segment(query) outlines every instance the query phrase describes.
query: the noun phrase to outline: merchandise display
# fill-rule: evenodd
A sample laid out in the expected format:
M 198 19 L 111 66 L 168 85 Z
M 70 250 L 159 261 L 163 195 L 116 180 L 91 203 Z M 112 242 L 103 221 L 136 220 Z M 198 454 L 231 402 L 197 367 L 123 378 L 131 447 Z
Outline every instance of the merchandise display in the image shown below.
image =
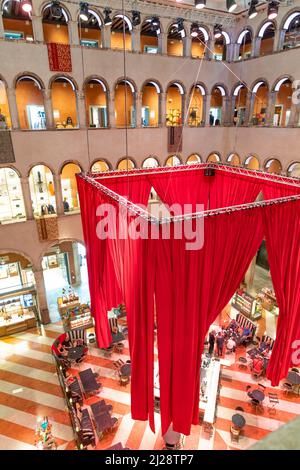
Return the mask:
M 238 290 L 235 295 L 232 302 L 233 307 L 234 307 L 239 311 L 252 320 L 260 318 L 260 314 L 256 309 L 256 299 L 252 296 L 246 292 L 242 290 Z
M 62 296 L 57 299 L 58 308 L 64 327 L 65 331 L 66 331 L 78 328 L 89 328 L 93 326 L 93 320 L 91 315 L 91 311 L 89 305 L 85 304 L 81 304 L 78 296 L 73 289 L 69 285 L 68 291 L 64 288 L 62 292 Z
M 37 424 L 35 432 L 35 446 L 36 446 L 38 450 L 55 450 L 57 449 L 57 445 L 54 438 L 52 434 L 52 426 L 49 422 L 47 417 L 46 416 L 42 418 L 44 419 L 39 418 Z
M 32 291 L 32 292 L 3 299 L 0 298 L 0 336 L 4 336 L 28 329 L 36 326 L 37 318 L 36 291 Z

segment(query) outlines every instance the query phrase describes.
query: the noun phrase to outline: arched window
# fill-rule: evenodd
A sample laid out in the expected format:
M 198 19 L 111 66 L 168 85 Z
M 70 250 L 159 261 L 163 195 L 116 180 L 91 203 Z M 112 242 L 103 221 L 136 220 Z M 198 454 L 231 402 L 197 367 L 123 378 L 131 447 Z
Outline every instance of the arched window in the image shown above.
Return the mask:
M 185 30 L 183 24 L 183 22 L 179 21 L 175 22 L 177 23 L 172 23 L 169 28 L 168 30 L 167 43 L 167 54 L 173 56 L 183 56 L 184 51 L 184 47 L 183 40 L 184 39 L 186 35 Z
M 159 37 L 161 33 L 161 27 L 159 18 L 153 17 L 145 20 L 142 25 L 140 38 L 141 52 L 146 53 L 153 54 L 157 54 L 159 50 Z
M 255 156 L 251 155 L 247 157 L 244 163 L 245 168 L 255 170 L 259 170 L 260 165 L 259 164 L 259 159 Z
M 35 289 L 30 289 L 30 293 L 28 297 L 27 289 L 35 286 L 35 280 L 32 262 L 20 252 L 10 251 L 11 252 L 1 253 L 0 258 L 1 295 L 3 296 L 1 300 L 1 327 L 7 327 L 6 335 L 10 335 L 17 328 L 16 324 L 22 322 L 22 329 L 26 329 L 26 321 L 28 321 L 27 328 L 31 328 L 36 325 L 36 318 L 38 314 L 37 294 Z
M 184 88 L 179 82 L 170 84 L 167 90 L 166 101 L 166 124 L 170 126 L 178 126 L 182 125 L 183 120 L 184 98 Z
M 282 170 L 282 166 L 279 160 L 272 158 L 265 163 L 265 171 L 269 172 L 270 173 L 281 174 Z
M 226 94 L 225 90 L 222 86 L 218 85 L 212 89 L 210 104 L 210 125 L 217 126 L 221 124 L 223 116 L 222 117 L 223 98 Z
M 0 129 L 10 129 L 11 127 L 11 121 L 9 108 L 6 89 L 5 83 L 0 79 Z
M 230 43 L 230 39 L 229 34 L 222 30 L 222 34 L 216 40 L 215 38 L 214 47 L 214 59 L 220 61 L 225 61 L 226 59 L 227 51 L 227 47 Z
M 275 110 L 273 118 L 273 122 L 274 126 L 279 126 L 286 127 L 289 123 L 290 116 L 292 103 L 292 98 L 293 90 L 292 81 L 287 77 L 286 77 L 279 80 L 273 89 L 276 93 L 276 97 Z
M 44 105 L 44 101 L 41 84 L 37 79 L 31 76 L 22 76 L 17 80 L 16 87 L 16 100 L 17 104 L 20 127 L 22 129 L 38 130 L 46 128 L 46 121 Z
M 300 44 L 300 11 L 296 11 L 298 12 L 294 12 L 290 15 L 288 17 L 284 23 L 283 28 L 285 32 L 283 45 L 283 49 L 288 49 L 298 47 Z
M 133 160 L 129 158 L 125 158 L 119 161 L 117 166 L 117 170 L 124 171 L 133 170 L 136 166 Z
M 86 83 L 84 88 L 85 92 L 86 108 L 87 122 L 89 127 L 98 128 L 104 128 L 108 127 L 107 95 L 108 90 L 106 84 L 100 79 L 95 78 L 90 80 Z
M 243 125 L 245 122 L 246 107 L 247 101 L 247 90 L 245 85 L 243 84 L 239 84 L 234 88 L 232 99 L 234 103 L 234 105 L 233 124 L 239 126 Z
M 111 49 L 124 49 L 124 36 L 123 32 L 125 27 L 125 50 L 130 51 L 132 50 L 132 39 L 131 34 L 132 30 L 132 26 L 131 22 L 128 17 L 121 14 L 117 14 L 113 19 L 111 27 Z
M 132 127 L 136 127 L 136 91 L 134 85 L 128 80 L 121 80 L 116 84 L 115 89 L 115 113 L 116 127 L 124 127 L 128 126 Z
M 190 155 L 187 159 L 186 163 L 189 164 L 197 164 L 202 162 L 201 157 L 197 154 L 193 154 L 191 155 Z
M 168 157 L 166 161 L 165 166 L 177 166 L 181 164 L 181 159 L 176 155 L 172 155 Z
M 95 173 L 106 172 L 110 170 L 110 169 L 107 163 L 103 160 L 98 160 L 94 162 L 91 167 L 91 172 Z
M 269 96 L 269 88 L 266 82 L 262 81 L 258 81 L 255 85 L 252 90 L 252 92 L 254 95 L 253 111 L 252 118 L 252 124 L 261 126 L 266 124 L 266 117 L 268 105 Z
M 149 81 L 143 86 L 142 93 L 142 127 L 157 127 L 160 123 L 160 95 L 161 91 L 160 87 L 157 83 L 153 81 Z
M 263 25 L 260 30 L 258 35 L 261 39 L 260 48 L 260 56 L 265 55 L 273 53 L 274 42 L 275 34 L 275 27 L 272 21 L 268 21 L 263 24 Z
M 288 176 L 300 178 L 300 163 L 298 162 L 293 162 L 288 168 L 287 172 Z
M 191 126 L 200 126 L 204 124 L 204 119 L 205 114 L 204 105 L 203 101 L 204 101 L 203 97 L 205 96 L 205 89 L 203 85 L 199 84 L 195 84 L 192 88 L 190 94 L 188 116 L 188 124 Z
M 3 24 L 4 30 L 4 35 L 5 39 L 14 40 L 25 40 L 30 42 L 34 40 L 33 33 L 31 17 L 31 9 L 32 11 L 31 0 L 25 5 L 29 5 L 26 12 L 21 6 L 20 1 L 16 0 L 4 0 L 2 7 Z
M 68 27 L 69 17 L 67 12 L 65 8 L 57 1 L 46 4 L 43 10 L 43 27 L 44 41 L 47 43 L 52 43 L 69 44 L 69 36 Z
M 33 211 L 35 216 L 43 216 L 57 213 L 56 212 L 56 203 L 54 183 L 54 178 L 51 170 L 47 166 L 43 165 L 35 165 L 31 170 L 29 174 L 29 182 Z
M 55 78 L 51 85 L 51 89 L 52 105 L 54 122 L 57 129 L 72 128 L 77 127 L 77 106 L 75 86 L 73 82 L 68 78 L 62 76 Z
M 247 59 L 251 57 L 252 45 L 252 34 L 250 30 L 246 29 L 241 32 L 241 33 L 238 38 L 237 42 L 239 45 L 238 60 L 243 60 Z
M 159 167 L 159 163 L 157 159 L 154 157 L 148 157 L 143 161 L 142 168 L 154 168 Z
M 211 153 L 207 158 L 207 162 L 209 162 L 220 163 L 221 161 L 221 160 L 220 156 L 216 153 Z
M 80 44 L 87 47 L 100 48 L 101 46 L 101 30 L 102 22 L 100 17 L 97 12 L 87 7 L 87 13 L 80 15 L 79 13 L 78 22 L 78 29 Z
M 0 168 L 0 223 L 2 224 L 15 222 L 22 221 L 26 220 L 25 210 L 21 185 L 21 182 L 19 176 L 15 170 L 11 168 Z
M 209 39 L 209 35 L 206 29 L 205 28 L 194 23 L 191 27 L 191 56 L 194 58 L 202 58 L 205 56 L 206 44 L 207 43 Z
M 235 153 L 233 153 L 229 155 L 227 159 L 227 162 L 231 164 L 229 165 L 236 166 L 240 166 L 240 157 Z
M 77 187 L 76 174 L 81 172 L 81 168 L 77 164 L 73 163 L 68 163 L 63 166 L 61 174 L 61 182 L 64 211 L 67 214 L 71 212 L 74 213 L 80 211 L 79 205 L 79 201 Z

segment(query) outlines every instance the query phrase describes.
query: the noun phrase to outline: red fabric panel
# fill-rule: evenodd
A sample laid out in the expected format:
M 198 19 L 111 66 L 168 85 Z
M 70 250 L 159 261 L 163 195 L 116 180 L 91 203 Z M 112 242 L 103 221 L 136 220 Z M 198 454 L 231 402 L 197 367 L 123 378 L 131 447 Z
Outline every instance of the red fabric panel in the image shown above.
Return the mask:
M 255 201 L 261 189 L 261 185 L 257 180 L 253 178 L 220 171 L 216 171 L 215 176 L 211 177 L 211 188 L 209 198 L 209 209 L 213 209 L 227 207 L 234 205 L 238 205 Z
M 72 67 L 71 54 L 70 45 L 66 44 L 52 43 L 48 43 L 47 46 L 48 51 L 49 67 L 51 71 L 68 72 L 72 72 Z
M 267 249 L 272 279 L 280 312 L 278 317 L 276 339 L 273 348 L 271 357 L 267 371 L 267 376 L 271 381 L 273 386 L 277 386 L 282 378 L 286 378 L 289 367 L 297 365 L 292 360 L 292 353 L 296 351 L 292 346 L 294 341 L 300 339 L 300 259 L 299 255 L 300 239 L 300 201 L 294 201 L 281 205 L 272 205 L 265 208 L 264 213 L 264 223 Z M 299 343 L 296 349 L 299 349 Z
M 151 186 L 146 177 L 142 175 L 143 176 L 127 176 L 122 176 L 111 178 L 99 178 L 98 182 L 120 195 L 125 197 L 131 202 L 137 204 L 141 204 L 147 206 L 149 198 Z

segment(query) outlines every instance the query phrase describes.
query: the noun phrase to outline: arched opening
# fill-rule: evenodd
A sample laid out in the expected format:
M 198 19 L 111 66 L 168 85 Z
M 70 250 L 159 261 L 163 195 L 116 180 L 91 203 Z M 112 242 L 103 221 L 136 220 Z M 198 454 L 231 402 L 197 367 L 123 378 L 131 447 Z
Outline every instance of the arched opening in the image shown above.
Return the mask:
M 282 166 L 279 160 L 278 159 L 270 158 L 265 164 L 265 165 L 264 169 L 269 173 L 281 174 L 282 170 Z
M 177 166 L 181 164 L 181 158 L 176 155 L 172 155 L 168 157 L 166 161 L 165 166 Z
M 88 283 L 88 278 L 86 260 L 86 250 L 84 245 L 75 241 L 63 241 L 47 249 L 43 257 L 42 262 L 44 281 L 50 318 L 52 322 L 56 322 L 62 319 L 65 329 L 69 330 L 78 327 L 83 327 L 92 326 L 92 322 L 89 307 L 90 297 Z
M 101 43 L 101 28 L 102 24 L 100 16 L 92 9 L 88 8 L 85 20 L 79 14 L 78 23 L 78 29 L 80 44 L 83 46 L 95 48 L 100 48 L 102 44 Z
M 275 32 L 275 28 L 274 24 L 270 21 L 267 21 L 261 28 L 259 32 L 259 36 L 261 39 L 259 56 L 260 54 L 261 56 L 273 53 L 274 44 Z
M 57 1 L 56 4 L 50 3 L 45 6 L 43 10 L 43 27 L 44 41 L 47 43 L 52 43 L 69 44 L 69 39 L 68 24 L 69 18 L 67 13 L 63 6 L 62 7 Z
M 223 31 L 220 37 L 216 38 L 214 44 L 214 49 L 213 53 L 214 55 L 214 59 L 220 61 L 224 61 L 226 60 L 227 52 L 227 45 L 230 44 L 230 39 L 228 34 Z
M 222 114 L 223 98 L 226 94 L 224 88 L 220 86 L 215 86 L 212 91 L 211 93 L 210 106 L 210 115 L 209 120 L 211 126 L 217 126 L 221 124 L 222 122 Z
M 261 81 L 256 84 L 253 88 L 252 92 L 254 95 L 253 111 L 252 118 L 252 124 L 261 126 L 266 124 L 266 117 L 268 105 L 269 96 L 269 90 L 268 86 L 266 82 Z
M 274 90 L 276 93 L 276 100 L 273 121 L 274 126 L 280 126 L 284 127 L 288 126 L 291 112 L 292 100 L 293 90 L 292 81 L 288 78 L 284 78 L 279 80 L 275 86 Z
M 72 128 L 77 127 L 77 104 L 75 86 L 71 80 L 65 77 L 57 77 L 51 84 L 51 92 L 52 102 L 53 116 L 55 125 L 57 129 Z
M 188 124 L 195 127 L 203 125 L 204 121 L 204 107 L 203 98 L 205 95 L 205 90 L 203 86 L 199 84 L 197 84 L 192 87 L 190 97 L 189 103 L 188 118 Z
M 259 164 L 259 159 L 255 156 L 251 155 L 247 157 L 244 163 L 244 167 L 248 169 L 255 170 L 259 170 L 260 165 Z
M 32 264 L 29 259 L 20 253 L 16 252 L 4 252 L 0 254 L 0 336 L 4 336 L 12 334 L 16 332 L 32 328 L 36 326 L 36 322 L 39 318 L 39 310 L 37 298 L 37 293 L 34 274 Z
M 197 24 L 193 24 L 195 25 L 192 25 L 191 34 L 191 57 L 194 58 L 202 58 L 205 56 L 206 44 L 209 39 L 209 37 L 208 33 L 204 27 L 198 26 L 197 28 Z
M 252 35 L 251 31 L 246 29 L 240 34 L 237 42 L 239 45 L 238 60 L 243 60 L 247 59 L 251 57 L 252 47 Z
M 167 54 L 173 56 L 183 56 L 184 50 L 184 45 L 183 40 L 185 37 L 185 31 L 181 22 L 177 22 L 171 24 L 168 30 L 167 41 Z
M 95 78 L 90 80 L 86 83 L 84 88 L 85 92 L 86 108 L 86 116 L 87 122 L 89 127 L 98 128 L 104 128 L 108 127 L 107 95 L 107 87 L 103 81 Z
M 240 158 L 238 154 L 234 153 L 233 153 L 229 155 L 227 159 L 227 162 L 231 164 L 229 165 L 236 166 L 240 166 Z
M 142 92 L 142 127 L 157 127 L 160 123 L 160 95 L 161 91 L 159 85 L 155 82 L 151 81 L 146 83 L 143 87 Z
M 11 127 L 11 121 L 9 107 L 8 103 L 6 87 L 4 82 L 0 79 L 0 129 L 10 129 Z
M 16 87 L 16 100 L 17 104 L 20 128 L 23 129 L 38 130 L 46 128 L 46 121 L 44 105 L 44 100 L 41 85 L 38 80 L 30 76 L 22 76 L 17 80 Z
M 109 166 L 106 161 L 99 159 L 92 164 L 90 172 L 95 173 L 106 172 L 110 170 Z
M 189 164 L 196 164 L 201 163 L 202 160 L 201 159 L 200 155 L 196 154 L 191 154 L 193 155 L 190 155 L 187 159 L 186 163 Z
M 66 214 L 79 212 L 80 208 L 79 204 L 79 200 L 77 187 L 76 174 L 82 171 L 78 165 L 74 163 L 68 163 L 63 166 L 61 174 L 61 183 L 62 193 L 64 212 Z
M 154 18 L 149 18 L 144 21 L 141 28 L 140 41 L 141 48 L 141 52 L 146 53 L 153 54 L 157 54 L 159 49 L 159 45 L 158 38 L 161 33 L 161 28 L 159 19 L 156 17 L 152 17 Z
M 182 112 L 184 108 L 184 90 L 181 84 L 177 83 L 173 83 L 168 87 L 166 97 L 166 124 L 169 126 L 178 126 L 182 125 L 182 120 L 183 114 Z
M 154 157 L 149 157 L 145 159 L 142 164 L 142 168 L 154 168 L 159 167 L 159 163 L 157 159 Z
M 121 14 L 117 14 L 113 19 L 111 27 L 111 49 L 124 49 L 124 36 L 123 32 L 125 27 L 125 50 L 130 51 L 132 50 L 132 43 L 131 39 L 132 26 L 131 22 L 128 17 Z
M 29 183 L 33 212 L 36 217 L 39 217 L 48 215 L 52 215 L 56 213 L 56 203 L 54 181 L 54 177 L 51 170 L 47 166 L 43 165 L 35 165 L 31 170 L 29 174 Z
M 124 127 L 128 126 L 132 127 L 136 127 L 136 96 L 135 89 L 133 85 L 130 81 L 126 80 L 121 80 L 116 84 L 115 91 L 115 115 L 116 127 Z
M 244 84 L 239 84 L 235 89 L 233 92 L 234 108 L 233 120 L 233 124 L 239 126 L 244 125 L 245 121 L 246 110 L 247 96 L 247 90 Z
M 207 158 L 207 162 L 209 162 L 220 163 L 221 161 L 221 160 L 220 156 L 216 153 L 211 153 Z
M 117 166 L 117 170 L 124 171 L 132 170 L 137 167 L 136 166 L 133 160 L 129 158 L 125 158 L 119 161 Z
M 285 32 L 283 45 L 283 49 L 287 49 L 294 48 L 300 46 L 300 12 L 294 12 L 287 18 L 283 26 L 283 29 Z
M 21 40 L 32 41 L 34 40 L 31 16 L 31 11 L 24 11 L 21 2 L 17 0 L 4 0 L 2 7 L 2 18 L 4 30 L 4 35 L 5 39 L 14 40 Z
M 288 168 L 287 172 L 288 176 L 300 178 L 300 163 L 298 162 L 293 162 Z
M 11 168 L 0 168 L 0 224 L 12 223 L 26 220 L 25 208 L 24 203 L 22 190 L 20 178 L 16 171 Z

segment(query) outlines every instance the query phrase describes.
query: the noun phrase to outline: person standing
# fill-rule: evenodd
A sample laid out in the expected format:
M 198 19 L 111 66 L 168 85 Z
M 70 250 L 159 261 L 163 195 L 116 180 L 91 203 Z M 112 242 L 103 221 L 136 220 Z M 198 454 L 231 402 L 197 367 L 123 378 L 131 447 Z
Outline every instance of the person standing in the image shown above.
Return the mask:
M 212 355 L 214 351 L 215 341 L 215 331 L 213 330 L 209 332 L 209 349 L 208 353 L 211 355 Z
M 217 354 L 218 356 L 222 356 L 223 352 L 224 340 L 223 334 L 220 332 L 219 332 L 216 340 L 217 344 Z

